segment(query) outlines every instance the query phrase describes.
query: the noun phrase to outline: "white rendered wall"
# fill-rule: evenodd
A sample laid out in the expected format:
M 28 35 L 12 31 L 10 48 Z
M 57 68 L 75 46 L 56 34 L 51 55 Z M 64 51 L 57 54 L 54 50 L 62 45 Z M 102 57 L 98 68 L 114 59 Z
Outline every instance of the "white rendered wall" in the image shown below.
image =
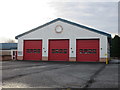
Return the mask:
M 93 32 L 86 29 L 81 28 L 73 25 L 69 24 L 59 21 L 58 21 L 54 23 L 53 23 L 42 28 L 34 31 L 28 34 L 22 36 L 18 38 L 18 51 L 21 51 L 18 54 L 18 56 L 23 56 L 23 40 L 41 40 L 42 38 L 42 48 L 46 48 L 42 50 L 42 56 L 46 56 L 47 58 L 48 54 L 48 44 L 49 46 L 48 41 L 50 39 L 69 39 L 69 57 L 76 57 L 76 39 L 96 39 L 96 38 L 98 39 L 99 37 L 100 43 L 100 58 L 106 58 L 105 54 L 107 54 L 107 36 L 106 36 Z M 63 28 L 63 32 L 61 33 L 57 33 L 55 32 L 55 28 L 57 25 L 61 25 Z M 73 53 L 70 52 L 74 51 L 73 52 Z M 45 51 L 47 52 L 44 52 Z

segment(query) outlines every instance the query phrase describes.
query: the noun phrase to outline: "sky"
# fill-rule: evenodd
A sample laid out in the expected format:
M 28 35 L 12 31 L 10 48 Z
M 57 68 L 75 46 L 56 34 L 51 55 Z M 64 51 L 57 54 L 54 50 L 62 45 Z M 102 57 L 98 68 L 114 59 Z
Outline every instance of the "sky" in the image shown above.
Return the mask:
M 108 33 L 112 35 L 112 37 L 117 34 L 118 34 L 118 1 L 120 0 L 1 0 L 0 3 L 0 26 L 0 43 L 2 43 L 8 40 L 8 39 L 12 39 L 15 40 L 15 36 L 25 32 L 42 25 L 57 18 L 60 18 L 68 20 L 79 24 L 94 28 Z

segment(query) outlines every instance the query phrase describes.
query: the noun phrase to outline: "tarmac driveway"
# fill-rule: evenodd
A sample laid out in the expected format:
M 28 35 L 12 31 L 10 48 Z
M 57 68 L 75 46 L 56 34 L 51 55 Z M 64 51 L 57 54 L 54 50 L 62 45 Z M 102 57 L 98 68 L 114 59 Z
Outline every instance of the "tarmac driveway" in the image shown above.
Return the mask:
M 92 79 L 98 74 L 106 67 L 105 63 L 84 63 L 66 62 L 42 62 L 24 61 L 5 61 L 3 62 L 2 63 L 2 77 L 3 83 L 2 87 L 5 88 L 31 88 L 29 87 L 36 88 L 85 88 L 89 86 L 90 80 L 92 83 Z M 117 88 L 116 86 L 113 88 Z

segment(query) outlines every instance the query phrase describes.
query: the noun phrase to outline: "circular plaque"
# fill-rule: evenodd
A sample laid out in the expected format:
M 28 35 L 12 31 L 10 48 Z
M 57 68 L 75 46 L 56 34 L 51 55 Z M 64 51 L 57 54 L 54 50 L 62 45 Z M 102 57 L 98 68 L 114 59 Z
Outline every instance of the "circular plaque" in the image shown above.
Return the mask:
M 62 26 L 61 25 L 57 25 L 55 28 L 55 30 L 57 33 L 61 33 L 63 30 Z

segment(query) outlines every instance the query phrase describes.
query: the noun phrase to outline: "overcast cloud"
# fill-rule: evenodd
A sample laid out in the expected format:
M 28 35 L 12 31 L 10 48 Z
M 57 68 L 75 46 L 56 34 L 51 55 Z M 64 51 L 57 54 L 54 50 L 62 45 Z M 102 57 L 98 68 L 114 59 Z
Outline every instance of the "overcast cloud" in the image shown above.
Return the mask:
M 116 2 L 68 2 L 64 3 L 66 2 L 59 3 L 61 2 L 57 2 L 55 3 L 51 3 L 51 5 L 52 7 L 56 8 L 57 12 L 56 10 L 56 15 L 59 17 L 63 17 L 67 19 L 72 20 L 78 23 L 93 27 L 112 34 L 114 33 L 118 33 L 118 29 L 116 28 L 118 28 L 117 23 L 118 17 L 117 19 L 118 15 L 118 3 Z
M 67 1 L 63 0 L 1 0 L 0 3 L 0 9 L 1 13 L 0 22 L 1 27 L 0 28 L 1 33 L 0 34 L 0 42 L 3 42 L 4 40 L 9 38 L 14 39 L 16 35 L 23 33 L 36 27 L 46 23 L 54 19 L 59 18 L 67 19 L 67 20 L 75 22 L 79 24 L 83 24 L 83 25 L 95 28 L 102 31 L 107 32 L 113 35 L 118 33 L 118 0 L 65 0 Z M 91 1 L 89 2 L 80 2 L 82 1 Z M 109 2 L 111 1 L 117 1 L 115 2 Z M 108 2 L 103 2 L 106 1 Z

